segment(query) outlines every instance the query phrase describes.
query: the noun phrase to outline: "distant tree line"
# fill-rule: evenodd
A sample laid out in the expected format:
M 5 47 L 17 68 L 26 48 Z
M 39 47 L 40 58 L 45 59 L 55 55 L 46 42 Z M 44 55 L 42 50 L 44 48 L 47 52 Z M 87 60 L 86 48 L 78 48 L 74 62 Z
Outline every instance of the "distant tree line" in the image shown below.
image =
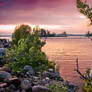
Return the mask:
M 92 32 L 91 34 L 89 30 L 86 34 L 87 38 L 88 37 L 92 36 Z
M 40 37 L 67 37 L 67 33 L 65 31 L 60 34 L 56 34 L 55 32 L 51 33 L 50 31 L 44 29 L 40 29 Z
M 44 29 L 40 29 L 40 37 L 55 37 L 56 33 L 53 32 L 52 34 L 50 31 Z

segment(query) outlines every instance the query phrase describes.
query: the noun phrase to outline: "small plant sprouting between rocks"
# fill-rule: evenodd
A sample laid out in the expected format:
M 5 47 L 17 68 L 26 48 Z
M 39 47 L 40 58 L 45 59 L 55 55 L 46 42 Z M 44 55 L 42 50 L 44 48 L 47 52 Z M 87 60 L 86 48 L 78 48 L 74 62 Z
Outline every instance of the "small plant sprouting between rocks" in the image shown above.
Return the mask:
M 53 85 L 49 86 L 50 90 L 51 88 L 53 92 L 66 92 L 67 88 L 68 87 L 63 87 L 57 84 L 51 84 Z

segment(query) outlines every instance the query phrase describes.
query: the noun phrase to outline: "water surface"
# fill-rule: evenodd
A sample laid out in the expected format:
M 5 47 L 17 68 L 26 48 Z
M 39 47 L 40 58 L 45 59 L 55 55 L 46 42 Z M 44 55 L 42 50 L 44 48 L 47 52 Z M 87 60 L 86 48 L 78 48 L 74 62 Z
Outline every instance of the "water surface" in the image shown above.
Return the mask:
M 79 59 L 79 64 L 80 70 L 82 73 L 86 73 L 85 72 L 87 68 L 92 68 L 92 41 L 86 37 L 63 37 L 65 38 L 60 37 L 58 38 L 48 38 L 46 44 L 43 48 L 43 50 L 46 54 L 48 57 L 48 59 L 54 61 L 52 62 L 57 62 L 55 63 L 60 65 L 60 73 L 63 78 L 67 80 L 76 85 L 81 85 L 81 81 L 82 81 L 76 71 L 74 71 L 76 68 L 76 61 L 75 63 L 77 56 Z

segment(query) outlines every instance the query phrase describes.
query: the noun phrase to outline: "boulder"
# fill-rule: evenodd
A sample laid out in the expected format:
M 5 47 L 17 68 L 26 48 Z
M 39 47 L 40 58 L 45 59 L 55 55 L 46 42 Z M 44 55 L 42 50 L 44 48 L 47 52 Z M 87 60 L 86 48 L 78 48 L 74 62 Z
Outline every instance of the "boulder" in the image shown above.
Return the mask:
M 21 82 L 18 78 L 11 78 L 4 80 L 8 85 L 12 85 L 11 84 L 15 86 L 16 87 L 20 86 Z
M 27 74 L 32 75 L 36 74 L 35 73 L 33 69 L 30 69 L 27 73 Z
M 0 88 L 3 88 L 7 86 L 7 83 L 0 83 Z
M 44 78 L 49 77 L 50 77 L 51 74 L 49 72 L 45 71 L 42 73 L 42 75 Z
M 51 77 L 58 80 L 61 78 L 58 72 L 54 72 L 56 73 L 51 73 L 52 76 Z
M 25 65 L 23 69 L 24 70 L 26 71 L 33 70 L 32 68 L 33 67 L 29 65 Z
M 54 71 L 54 69 L 48 69 L 49 72 L 53 73 Z
M 15 85 L 12 84 L 8 87 L 11 89 L 15 90 L 16 89 Z
M 7 72 L 4 71 L 0 71 L 0 81 L 6 79 L 12 78 L 11 74 Z
M 0 48 L 0 58 L 2 58 L 6 53 L 6 49 L 4 48 Z
M 52 92 L 52 90 L 43 86 L 33 86 L 32 88 L 32 92 Z
M 24 89 L 28 89 L 30 86 L 31 85 L 29 80 L 26 79 L 22 81 L 21 84 L 21 88 Z

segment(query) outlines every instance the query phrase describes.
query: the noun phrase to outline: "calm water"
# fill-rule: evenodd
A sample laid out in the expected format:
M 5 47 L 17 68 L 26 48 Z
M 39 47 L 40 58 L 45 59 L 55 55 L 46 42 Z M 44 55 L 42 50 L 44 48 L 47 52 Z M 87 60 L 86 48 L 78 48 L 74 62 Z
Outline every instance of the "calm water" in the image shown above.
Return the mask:
M 76 69 L 76 62 L 75 62 L 77 57 L 79 58 L 79 62 L 80 70 L 82 73 L 85 73 L 85 70 L 88 68 L 92 68 L 92 41 L 89 39 L 85 37 L 68 37 L 66 38 L 48 38 L 47 41 L 46 45 L 43 47 L 43 51 L 45 52 L 49 59 L 55 62 L 60 65 L 60 73 L 63 78 L 67 80 L 76 85 L 81 85 L 81 81 L 83 81 L 79 78 L 81 77 L 76 73 L 77 72 L 73 70 Z

